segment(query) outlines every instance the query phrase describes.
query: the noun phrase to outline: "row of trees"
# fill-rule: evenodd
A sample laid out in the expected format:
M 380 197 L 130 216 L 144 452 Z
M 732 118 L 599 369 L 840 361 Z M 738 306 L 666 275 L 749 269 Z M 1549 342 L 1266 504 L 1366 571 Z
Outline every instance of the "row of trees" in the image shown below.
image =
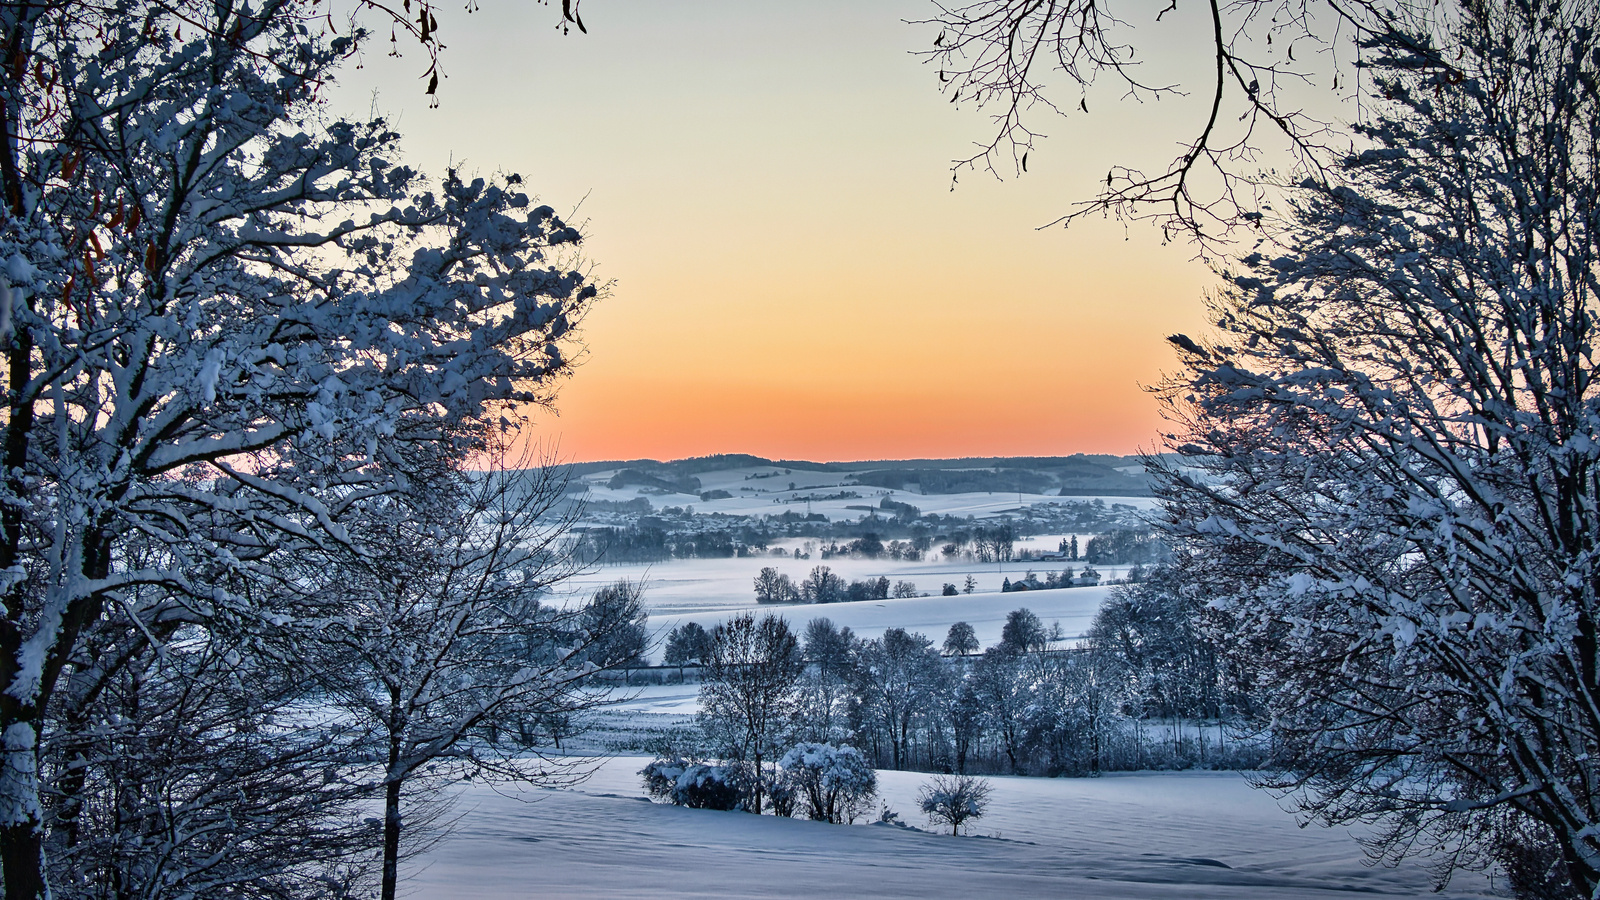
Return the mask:
M 744 614 L 708 632 L 685 624 L 684 631 L 704 636 L 701 723 L 708 755 L 761 769 L 777 753 L 799 741 L 847 743 L 860 748 L 879 767 L 959 772 L 980 771 L 1031 774 L 1086 774 L 1108 769 L 1244 764 L 1260 760 L 1260 745 L 1231 742 L 1223 723 L 1244 724 L 1254 707 L 1227 687 L 1219 658 L 1198 629 L 1193 610 L 1165 577 L 1136 586 L 1119 587 L 1081 648 L 1057 649 L 1063 634 L 1024 608 L 1009 614 L 1000 643 L 979 655 L 975 631 L 965 622 L 952 626 L 941 651 L 929 637 L 893 628 L 878 638 L 862 638 L 826 619 L 813 619 L 800 637 L 779 616 Z
M 834 521 L 821 514 L 785 513 L 771 516 L 697 515 L 693 507 L 669 506 L 655 512 L 643 497 L 622 503 L 603 500 L 586 500 L 585 507 L 606 526 L 586 526 L 572 537 L 573 555 L 598 564 L 660 561 L 672 558 L 732 556 L 768 549 L 774 543 L 787 538 L 809 538 L 806 553 L 819 552 L 824 559 L 836 556 L 919 561 L 937 545 L 952 558 L 991 561 L 1024 558 L 1031 551 L 1015 552 L 1015 541 L 1026 534 L 1075 531 L 1102 534 L 1123 530 L 1149 535 L 1148 527 L 1136 527 L 1136 510 L 1123 504 L 1106 505 L 1103 501 L 1035 504 L 1019 519 L 984 525 L 972 517 L 931 514 L 907 520 L 902 504 L 887 500 L 897 517 L 888 519 L 870 515 L 857 521 Z
M 931 539 L 925 534 L 913 536 L 911 540 L 891 540 L 886 543 L 875 532 L 867 532 L 861 537 L 841 545 L 836 542 L 831 542 L 820 549 L 822 559 L 843 556 L 855 558 L 877 559 L 882 558 L 900 561 L 920 561 L 931 545 Z
M 978 526 L 954 530 L 941 548 L 942 554 L 948 559 L 965 559 L 982 563 L 1010 561 L 1013 557 L 1015 543 L 1017 535 L 1014 527 L 1008 520 L 992 526 Z
M 763 567 L 753 581 L 757 603 L 814 603 L 854 602 L 919 596 L 915 584 L 905 580 L 896 581 L 892 586 L 887 576 L 847 582 L 828 567 L 818 565 L 797 586 L 789 576 L 771 567 Z
M 739 545 L 731 532 L 719 529 L 705 529 L 689 531 L 672 531 L 652 525 L 593 528 L 571 536 L 566 540 L 565 553 L 587 562 L 616 564 L 663 561 L 674 558 L 731 558 L 739 554 Z

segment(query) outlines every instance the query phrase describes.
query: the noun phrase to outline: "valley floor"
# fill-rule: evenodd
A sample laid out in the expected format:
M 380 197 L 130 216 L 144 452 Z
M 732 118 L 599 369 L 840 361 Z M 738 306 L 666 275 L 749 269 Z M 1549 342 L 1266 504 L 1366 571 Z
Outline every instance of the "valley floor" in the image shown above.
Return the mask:
M 880 825 L 839 826 L 765 816 L 685 809 L 651 803 L 644 797 L 637 772 L 648 760 L 639 756 L 603 759 L 593 777 L 575 790 L 544 790 L 468 785 L 459 794 L 457 833 L 414 863 L 409 896 L 421 900 L 524 900 L 528 898 L 826 898 L 831 897 L 938 898 L 1058 897 L 1082 900 L 1160 898 L 1294 900 L 1363 894 L 1476 898 L 1494 896 L 1486 879 L 1466 874 L 1436 895 L 1423 866 L 1368 867 L 1350 830 L 1298 827 L 1271 796 L 1248 787 L 1236 773 L 1143 773 L 1087 779 L 994 778 L 990 810 L 965 837 Z M 881 796 L 910 825 L 929 827 L 914 810 L 917 790 L 928 775 L 880 771 Z

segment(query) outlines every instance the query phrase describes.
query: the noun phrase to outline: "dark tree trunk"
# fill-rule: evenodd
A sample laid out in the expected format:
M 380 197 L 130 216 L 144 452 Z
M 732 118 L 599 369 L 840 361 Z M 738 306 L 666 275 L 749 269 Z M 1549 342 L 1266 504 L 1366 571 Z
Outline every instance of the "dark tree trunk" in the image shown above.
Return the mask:
M 385 807 L 381 896 L 382 900 L 395 900 L 398 880 L 398 863 L 401 833 L 403 825 L 400 806 L 402 783 L 399 779 L 392 779 L 385 785 Z
M 5 900 L 42 900 L 47 894 L 42 852 L 42 825 L 36 813 L 31 813 L 22 821 L 0 827 L 0 873 L 3 873 Z

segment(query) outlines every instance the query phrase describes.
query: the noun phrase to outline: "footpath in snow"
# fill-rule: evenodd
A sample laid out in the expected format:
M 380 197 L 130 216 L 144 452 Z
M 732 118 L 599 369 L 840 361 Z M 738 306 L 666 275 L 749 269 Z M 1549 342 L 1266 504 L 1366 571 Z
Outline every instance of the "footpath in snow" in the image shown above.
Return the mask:
M 1250 789 L 1235 773 L 1147 773 L 1087 779 L 994 778 L 990 810 L 968 838 L 878 825 L 847 826 L 655 805 L 644 798 L 637 772 L 648 760 L 637 756 L 605 759 L 593 778 L 576 790 L 510 789 L 471 785 L 461 791 L 456 834 L 413 863 L 409 896 L 422 900 L 529 900 L 533 898 L 773 898 L 868 897 L 965 900 L 1005 897 L 1058 897 L 1079 900 L 1162 898 L 1204 900 L 1282 900 L 1347 897 L 1353 892 L 1386 896 L 1476 898 L 1493 896 L 1480 876 L 1460 876 L 1443 894 L 1434 894 L 1423 866 L 1369 867 L 1349 830 L 1298 827 L 1268 794 Z M 928 828 L 915 809 L 916 790 L 928 775 L 880 771 L 880 794 L 904 821 Z

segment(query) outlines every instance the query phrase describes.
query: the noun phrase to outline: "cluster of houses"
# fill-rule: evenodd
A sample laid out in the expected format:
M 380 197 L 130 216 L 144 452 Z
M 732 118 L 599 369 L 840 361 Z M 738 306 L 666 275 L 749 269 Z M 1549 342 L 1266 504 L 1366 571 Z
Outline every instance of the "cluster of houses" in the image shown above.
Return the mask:
M 1041 581 L 1034 572 L 1028 572 L 1025 577 L 1014 582 L 1007 578 L 1002 583 L 1002 592 L 1010 592 L 1092 586 L 1099 585 L 1102 575 L 1090 566 L 1085 566 L 1081 571 L 1075 574 L 1070 566 L 1058 573 L 1050 573 Z

